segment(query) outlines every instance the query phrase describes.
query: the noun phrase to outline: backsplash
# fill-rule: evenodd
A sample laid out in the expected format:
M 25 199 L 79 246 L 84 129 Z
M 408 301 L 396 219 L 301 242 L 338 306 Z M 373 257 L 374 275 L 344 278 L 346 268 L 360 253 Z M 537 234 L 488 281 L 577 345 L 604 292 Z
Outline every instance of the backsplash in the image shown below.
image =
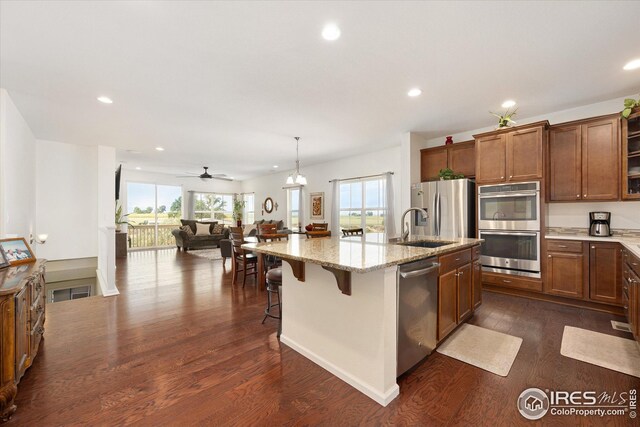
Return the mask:
M 572 235 L 582 234 L 587 235 L 589 231 L 588 228 L 570 227 L 547 227 L 546 231 L 547 233 Z M 636 229 L 612 229 L 613 236 L 628 237 L 635 237 L 640 238 L 640 230 Z
M 623 202 L 590 202 L 568 203 L 548 203 L 547 221 L 546 225 L 550 227 L 571 228 L 589 228 L 589 212 L 594 211 L 602 211 L 611 212 L 611 228 L 615 230 L 626 229 L 640 231 L 640 202 L 634 201 L 627 201 Z

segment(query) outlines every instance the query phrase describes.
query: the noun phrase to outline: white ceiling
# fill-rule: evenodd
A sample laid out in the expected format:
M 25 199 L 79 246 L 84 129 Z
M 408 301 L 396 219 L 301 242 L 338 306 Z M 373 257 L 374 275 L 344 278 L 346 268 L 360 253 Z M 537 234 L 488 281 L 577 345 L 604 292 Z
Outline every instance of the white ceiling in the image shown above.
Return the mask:
M 491 125 L 495 119 L 487 111 L 500 109 L 501 102 L 509 97 L 518 100 L 520 117 L 532 116 L 634 93 L 639 90 L 640 70 L 625 73 L 621 66 L 640 55 L 636 32 L 640 11 L 640 2 L 226 2 L 193 2 L 1 1 L 0 6 L 0 86 L 7 89 L 38 138 L 72 143 L 116 146 L 129 167 L 172 172 L 199 171 L 201 165 L 241 178 L 268 173 L 276 163 L 283 169 L 292 168 L 295 155 L 294 136 L 301 136 L 301 158 L 304 165 L 399 144 L 401 134 L 412 129 L 433 137 Z M 343 34 L 337 42 L 327 42 L 319 36 L 324 23 L 337 22 Z M 414 85 L 423 89 L 423 96 L 409 99 L 405 93 Z M 106 106 L 95 101 L 98 95 L 110 96 L 115 103 Z M 155 145 L 167 148 L 163 153 L 155 152 Z

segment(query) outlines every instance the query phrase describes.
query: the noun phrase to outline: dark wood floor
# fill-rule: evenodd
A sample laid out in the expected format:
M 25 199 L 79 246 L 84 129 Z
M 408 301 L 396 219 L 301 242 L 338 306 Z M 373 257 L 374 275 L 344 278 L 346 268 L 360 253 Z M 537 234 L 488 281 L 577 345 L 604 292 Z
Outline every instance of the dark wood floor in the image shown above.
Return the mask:
M 170 250 L 129 253 L 129 258 L 118 263 L 117 276 L 121 296 L 109 298 L 97 297 L 48 305 L 45 339 L 37 358 L 19 385 L 18 410 L 8 425 L 50 426 L 57 425 L 387 425 L 531 425 L 516 410 L 516 397 L 526 388 L 535 386 L 543 389 L 621 391 L 640 387 L 638 379 L 561 356 L 559 352 L 564 324 L 621 336 L 629 336 L 610 328 L 611 315 L 485 292 L 484 303 L 470 323 L 524 338 L 523 345 L 508 377 L 504 378 L 436 353 L 399 380 L 400 396 L 385 409 L 276 340 L 276 321 L 260 324 L 266 296 L 249 283 L 245 289 L 231 287 L 229 272 L 224 270 L 220 261 L 211 261 Z M 613 417 L 607 419 L 556 417 L 545 416 L 545 425 L 632 425 L 628 417 Z

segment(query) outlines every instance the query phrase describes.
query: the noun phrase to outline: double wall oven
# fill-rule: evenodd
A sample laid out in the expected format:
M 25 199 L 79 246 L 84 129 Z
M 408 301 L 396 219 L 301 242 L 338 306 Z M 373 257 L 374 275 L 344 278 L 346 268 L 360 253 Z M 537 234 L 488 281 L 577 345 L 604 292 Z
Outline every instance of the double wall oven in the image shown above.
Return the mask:
M 540 203 L 540 182 L 529 182 L 506 184 L 486 185 L 478 187 L 478 220 L 479 238 L 484 239 L 481 258 L 483 270 L 540 278 L 540 218 L 541 214 Z

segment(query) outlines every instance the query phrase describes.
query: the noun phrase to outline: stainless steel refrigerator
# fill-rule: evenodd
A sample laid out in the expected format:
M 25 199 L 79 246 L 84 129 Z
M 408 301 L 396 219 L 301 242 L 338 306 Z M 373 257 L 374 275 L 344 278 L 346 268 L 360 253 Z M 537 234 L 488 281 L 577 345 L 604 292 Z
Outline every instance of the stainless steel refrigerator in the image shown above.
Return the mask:
M 429 217 L 425 219 L 421 213 L 414 212 L 410 229 L 413 234 L 437 236 L 444 238 L 475 237 L 476 233 L 476 221 L 475 182 L 468 179 L 459 179 L 455 180 L 448 180 L 425 182 L 412 185 L 412 191 L 411 206 L 425 209 Z

